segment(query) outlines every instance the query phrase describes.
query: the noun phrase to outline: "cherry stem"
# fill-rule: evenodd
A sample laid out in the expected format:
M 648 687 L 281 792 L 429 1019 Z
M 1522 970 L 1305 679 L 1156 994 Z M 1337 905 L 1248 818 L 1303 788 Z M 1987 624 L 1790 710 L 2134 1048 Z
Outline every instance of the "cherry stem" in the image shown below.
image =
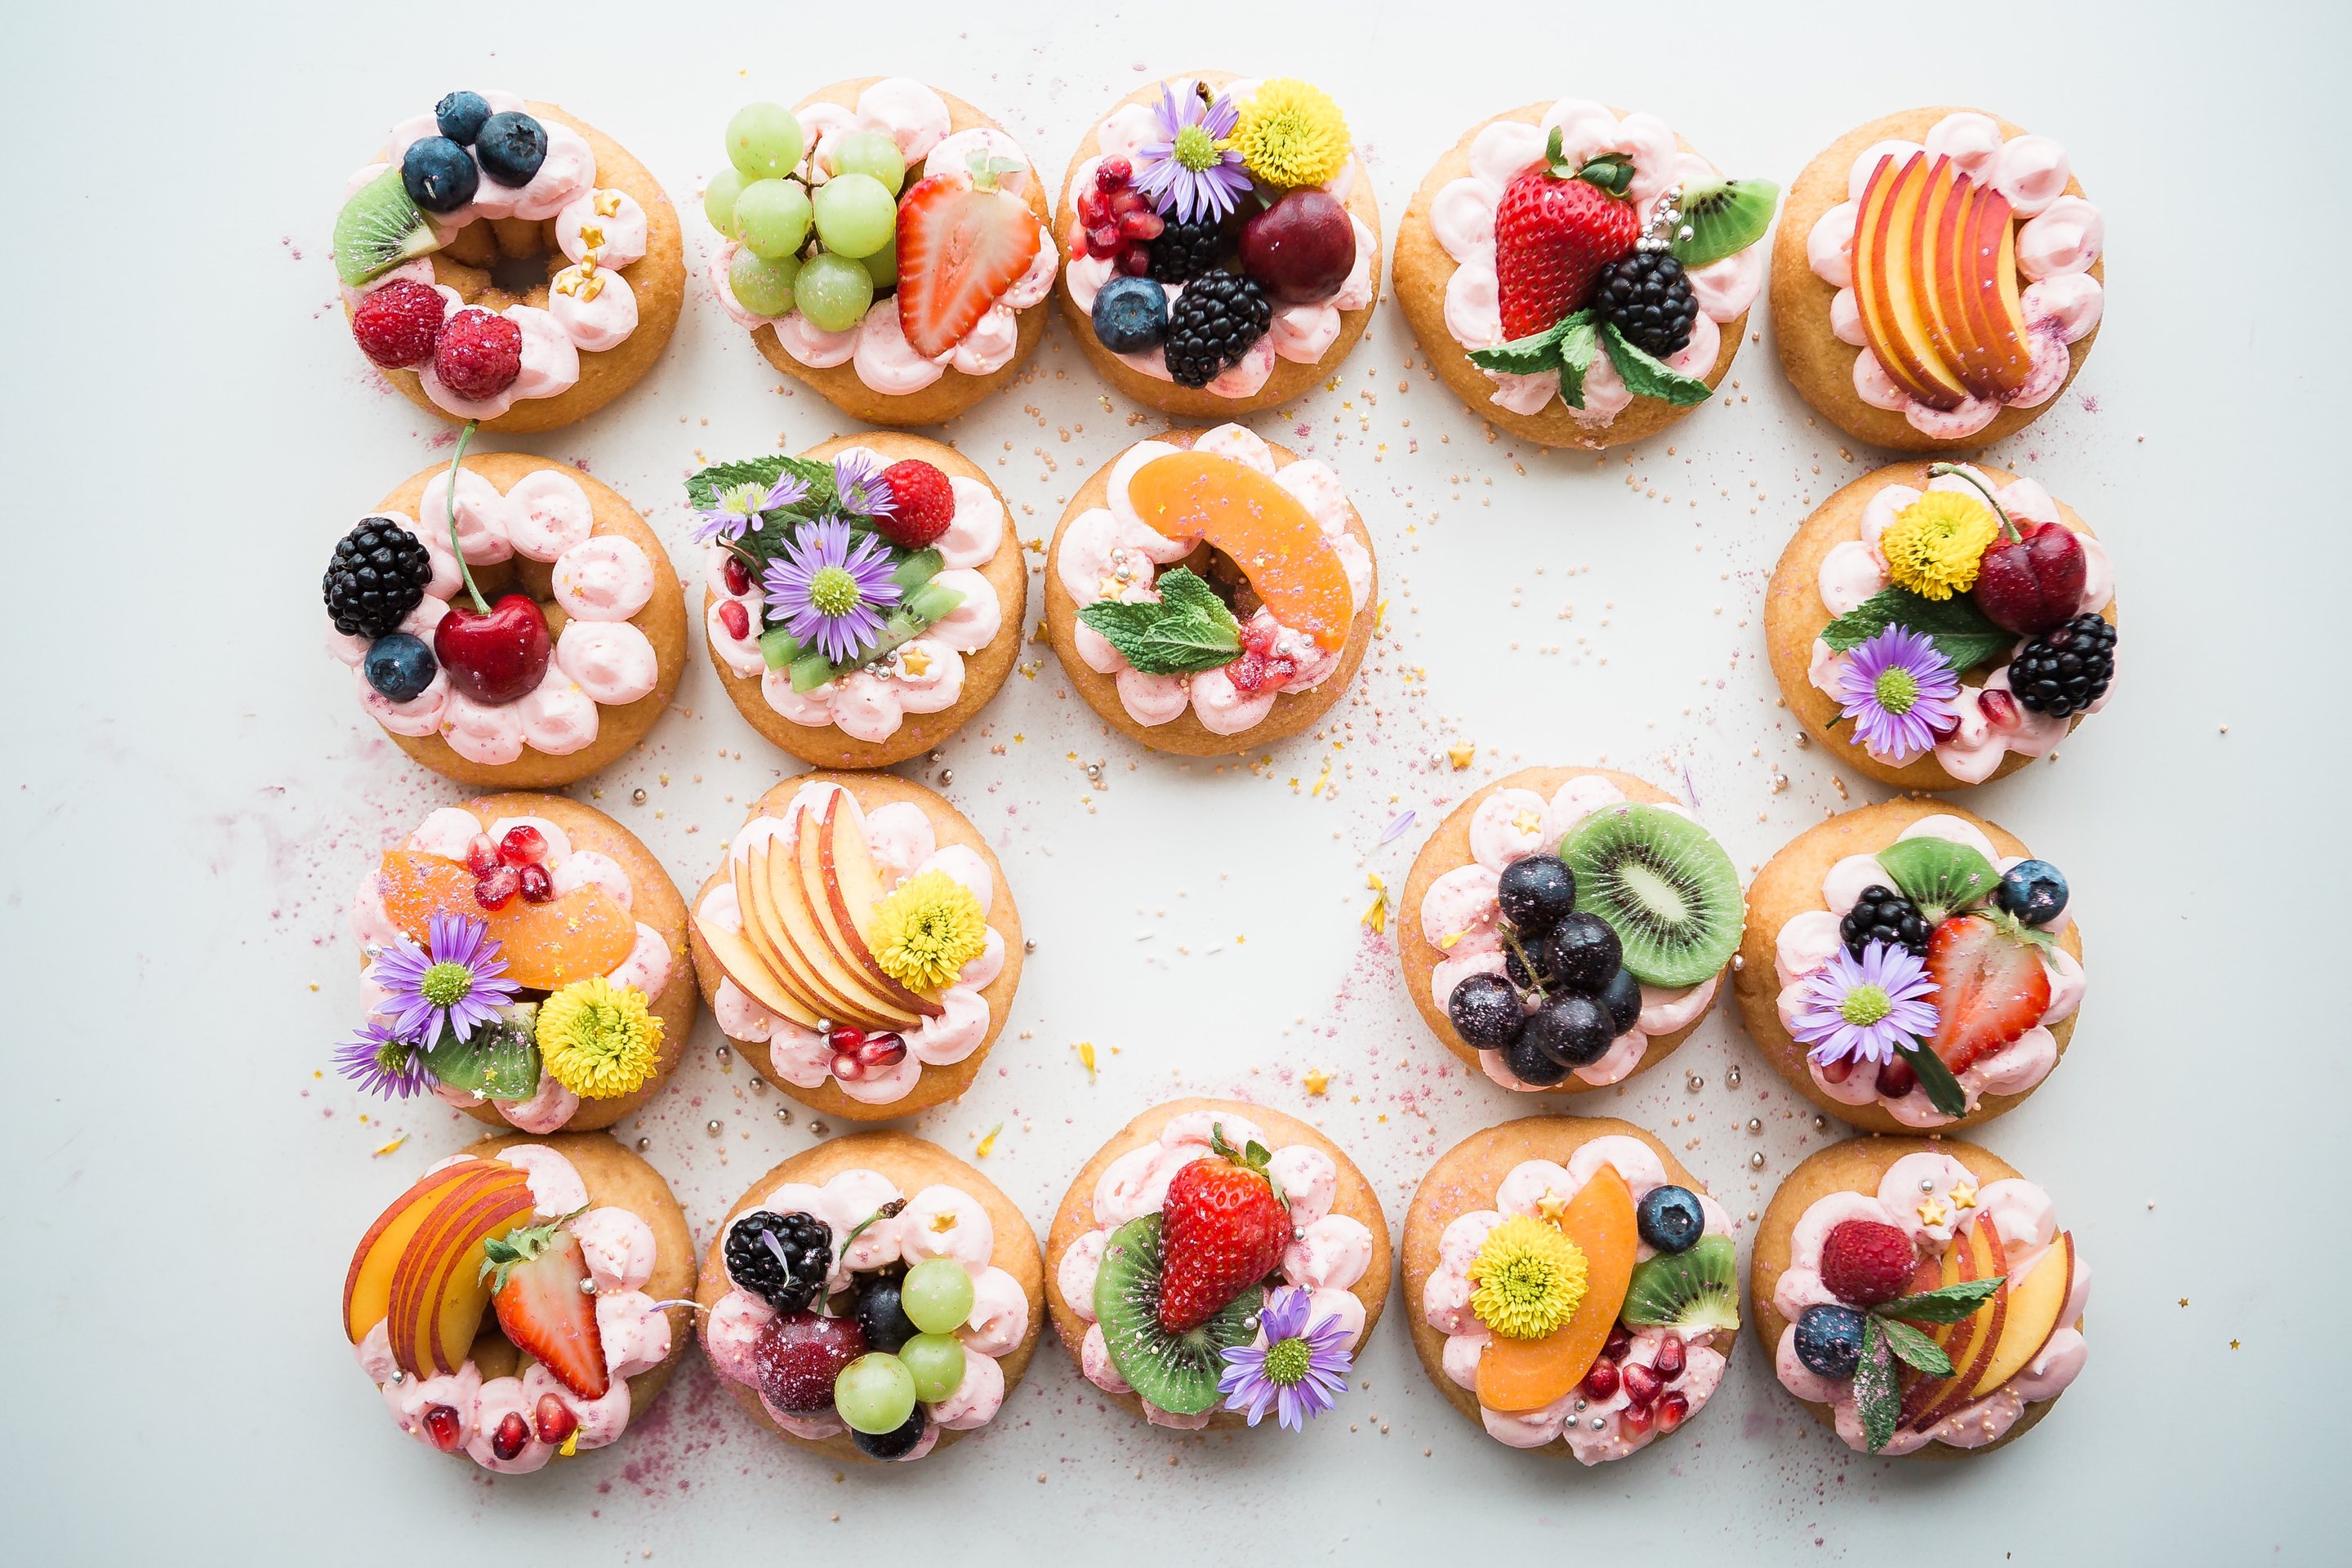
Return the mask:
M 1961 465 L 1939 462 L 1929 465 L 1928 471 L 1930 478 L 1949 476 L 1958 477 L 1979 491 L 1994 511 L 2000 525 L 2011 540 L 2021 541 L 2021 535 L 1990 489 L 1972 472 Z
M 461 428 L 450 466 L 447 501 L 447 523 L 453 553 L 457 559 L 464 584 L 478 615 L 488 616 L 490 606 L 474 580 L 459 542 L 456 505 L 457 483 L 466 449 L 479 422 L 469 421 Z

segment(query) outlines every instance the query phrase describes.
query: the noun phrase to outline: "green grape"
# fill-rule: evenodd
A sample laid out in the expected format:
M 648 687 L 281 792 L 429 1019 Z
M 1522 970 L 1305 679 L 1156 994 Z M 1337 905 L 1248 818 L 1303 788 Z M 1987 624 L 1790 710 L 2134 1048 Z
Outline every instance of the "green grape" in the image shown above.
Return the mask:
M 874 288 L 878 289 L 894 286 L 898 274 L 895 233 L 891 242 L 872 255 L 860 258 L 860 262 L 872 279 Z
M 703 202 L 706 217 L 721 236 L 740 238 L 740 232 L 735 226 L 734 209 L 738 198 L 746 183 L 740 172 L 730 166 L 712 177 L 704 193 Z
M 780 317 L 791 312 L 794 307 L 794 285 L 802 266 L 797 258 L 790 256 L 769 259 L 746 249 L 738 253 L 729 268 L 729 285 L 739 303 L 755 315 Z
M 906 163 L 896 143 L 890 137 L 876 132 L 857 132 L 842 139 L 832 158 L 833 174 L 864 173 L 879 181 L 894 198 L 899 194 L 905 178 Z
M 758 179 L 743 186 L 732 207 L 739 233 L 747 248 L 770 259 L 793 256 L 804 244 L 812 221 L 812 205 L 806 191 L 798 182 L 785 179 Z
M 795 116 L 787 109 L 774 103 L 756 102 L 740 109 L 729 122 L 725 136 L 730 162 L 748 178 L 780 177 L 792 172 L 798 165 L 803 152 L 803 132 Z
M 918 1328 L 929 1334 L 948 1334 L 966 1321 L 973 1308 L 975 1295 L 971 1279 L 961 1264 L 950 1258 L 932 1258 L 915 1265 L 905 1276 L 901 1286 L 902 1308 Z
M 814 195 L 814 217 L 817 232 L 827 249 L 854 259 L 873 254 L 895 239 L 896 205 L 890 192 L 874 175 L 846 173 L 816 188 Z
M 851 1428 L 872 1436 L 894 1432 L 907 1422 L 917 1404 L 916 1381 L 907 1366 L 898 1356 L 874 1352 L 851 1362 L 837 1375 L 834 1391 L 835 1411 Z
M 912 1377 L 917 1398 L 926 1403 L 936 1403 L 951 1395 L 963 1379 L 965 1352 L 962 1343 L 950 1333 L 923 1333 L 911 1337 L 902 1345 L 898 1353 Z
M 870 276 L 859 262 L 822 251 L 805 260 L 794 283 L 794 297 L 801 314 L 822 331 L 845 331 L 856 326 L 872 303 L 873 287 Z

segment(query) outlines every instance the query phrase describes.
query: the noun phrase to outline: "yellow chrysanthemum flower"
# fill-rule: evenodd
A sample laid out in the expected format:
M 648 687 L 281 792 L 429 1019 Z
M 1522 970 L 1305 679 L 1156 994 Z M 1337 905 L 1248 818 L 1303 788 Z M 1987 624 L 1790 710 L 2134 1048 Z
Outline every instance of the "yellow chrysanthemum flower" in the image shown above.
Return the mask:
M 1509 1339 L 1536 1340 L 1549 1336 L 1570 1319 L 1588 1292 L 1587 1262 L 1583 1251 L 1554 1226 L 1528 1216 L 1514 1216 L 1493 1228 L 1466 1272 L 1474 1287 L 1469 1304 L 1477 1320 L 1494 1333 Z
M 1979 499 L 1952 491 L 1931 490 L 1899 512 L 1881 535 L 1879 546 L 1895 584 L 1930 600 L 1944 600 L 1970 589 L 1977 579 L 1983 552 L 1999 538 L 2000 526 L 1993 510 Z
M 934 992 L 953 984 L 961 970 L 986 949 L 985 916 L 973 892 L 944 873 L 934 869 L 913 878 L 884 898 L 875 908 L 870 935 L 875 956 L 886 973 L 916 992 Z
M 1251 102 L 1243 109 L 1231 144 L 1242 153 L 1249 173 L 1267 184 L 1286 189 L 1324 184 L 1339 174 L 1352 147 L 1349 131 L 1336 102 L 1318 87 L 1296 79 L 1272 79 L 1260 83 Z
M 548 1074 L 582 1099 L 614 1098 L 633 1092 L 649 1080 L 658 1068 L 664 1033 L 663 1021 L 650 1011 L 646 996 L 635 986 L 619 985 L 602 976 L 570 983 L 551 994 L 540 1006 L 535 1035 Z

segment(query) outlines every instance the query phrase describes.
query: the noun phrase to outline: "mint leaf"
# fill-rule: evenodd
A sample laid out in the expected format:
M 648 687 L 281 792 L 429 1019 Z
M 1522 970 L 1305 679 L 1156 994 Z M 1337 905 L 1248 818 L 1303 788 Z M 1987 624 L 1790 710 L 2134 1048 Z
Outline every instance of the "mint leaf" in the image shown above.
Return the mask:
M 1600 335 L 1589 310 L 1578 312 L 1562 324 L 1564 329 L 1559 346 L 1561 396 L 1570 407 L 1583 408 L 1583 379 L 1600 353 Z
M 1162 596 L 1158 604 L 1102 600 L 1079 609 L 1079 618 L 1102 636 L 1139 671 L 1148 674 L 1192 673 L 1221 667 L 1242 652 L 1239 622 L 1209 585 L 1187 568 L 1179 566 L 1160 575 L 1154 584 Z
M 1865 1316 L 1862 1354 L 1853 1379 L 1853 1390 L 1869 1452 L 1879 1452 L 1893 1436 L 1899 1418 L 1901 1404 L 1894 1369 L 1895 1360 L 1886 1335 L 1886 1321 L 1874 1314 Z
M 715 505 L 719 492 L 743 483 L 772 486 L 787 472 L 795 475 L 810 485 L 810 496 L 789 510 L 813 516 L 831 508 L 835 499 L 832 465 L 782 454 L 776 454 L 755 458 L 709 466 L 688 477 L 685 483 L 688 499 L 697 510 L 707 510 Z
M 1969 1098 L 1948 1067 L 1935 1052 L 1917 1041 L 1897 1046 L 1898 1054 L 1913 1069 L 1935 1110 L 1942 1114 L 1957 1118 L 1967 1114 Z
M 500 1100 L 527 1100 L 537 1091 L 541 1064 L 535 1042 L 537 1004 L 519 1004 L 502 1010 L 499 1017 L 476 1027 L 468 1038 L 461 1040 L 446 1027 L 425 1058 L 426 1068 L 441 1082 L 464 1092 Z
M 1690 406 L 1708 400 L 1713 390 L 1705 381 L 1684 374 L 1627 340 L 1613 321 L 1602 325 L 1601 335 L 1611 359 L 1629 391 L 1635 395 L 1663 400 L 1677 406 Z
M 1892 1353 L 1906 1364 L 1929 1376 L 1943 1377 L 1950 1375 L 1954 1369 L 1948 1356 L 1928 1335 L 1906 1323 L 1885 1319 L 1881 1324 Z
M 1942 601 L 1931 600 L 1903 588 L 1891 585 L 1828 624 L 1820 636 L 1833 651 L 1847 652 L 1893 624 L 1926 636 L 1958 671 L 1965 671 L 2003 654 L 2018 640 L 2015 635 L 1994 626 L 1969 596 L 1961 594 Z
M 1997 888 L 2000 879 L 1994 867 L 1977 849 L 1945 838 L 1924 835 L 1899 840 L 1878 852 L 1874 858 L 1894 880 L 1897 889 L 1918 906 L 1930 928 L 1979 901 Z
M 1535 374 L 1558 368 L 1560 362 L 1559 345 L 1565 321 L 1493 348 L 1469 351 L 1468 358 L 1481 368 L 1513 374 Z
M 1973 1315 L 2004 1281 L 2005 1276 L 1995 1276 L 1944 1286 L 1930 1290 L 1881 1303 L 1870 1310 L 1875 1315 L 1916 1322 L 1948 1323 L 1960 1321 Z M 1990 1223 L 1980 1217 L 1979 1223 Z
M 1713 182 L 1716 188 L 1734 184 L 1754 193 L 1756 200 L 1748 203 L 1731 202 L 1716 221 L 1711 233 L 1694 233 L 1688 241 L 1678 237 L 1669 245 L 1669 251 L 1688 269 L 1696 269 L 1731 256 L 1760 240 L 1771 223 L 1780 189 L 1771 182 L 1742 179 Z M 1693 197 L 1702 193 L 1686 190 L 1683 207 L 1687 213 Z

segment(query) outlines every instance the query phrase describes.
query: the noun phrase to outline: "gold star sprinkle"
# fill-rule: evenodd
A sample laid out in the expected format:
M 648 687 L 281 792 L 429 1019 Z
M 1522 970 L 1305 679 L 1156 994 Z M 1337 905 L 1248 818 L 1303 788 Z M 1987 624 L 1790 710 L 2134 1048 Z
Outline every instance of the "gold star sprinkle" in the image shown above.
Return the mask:
M 583 224 L 579 230 L 579 237 L 583 247 L 592 250 L 600 249 L 606 241 L 603 226 Z
M 1302 1082 L 1307 1094 L 1320 1098 L 1328 1092 L 1329 1079 L 1328 1074 L 1319 1068 L 1313 1068 L 1303 1075 Z
M 622 194 L 614 190 L 599 189 L 591 194 L 593 211 L 600 216 L 608 217 L 616 216 L 621 210 Z
M 932 661 L 930 656 L 919 648 L 908 647 L 900 651 L 900 664 L 908 674 L 918 677 L 927 674 Z
M 1514 817 L 1513 826 L 1517 831 L 1524 835 L 1534 836 L 1539 832 L 1542 825 L 1540 818 L 1530 813 L 1522 811 Z
M 1948 1194 L 1948 1200 L 1956 1210 L 1964 1210 L 1978 1207 L 1977 1186 L 1966 1181 L 1954 1184 Z
M 1446 751 L 1453 771 L 1466 771 L 1475 760 L 1476 748 L 1474 742 L 1465 742 L 1450 746 Z
M 954 1229 L 959 1222 L 953 1211 L 942 1211 L 934 1215 L 929 1223 L 930 1229 L 937 1234 L 945 1234 Z
M 1949 1212 L 1942 1202 L 1931 1195 L 1923 1199 L 1916 1207 L 1916 1213 L 1923 1226 L 1931 1227 L 1944 1225 L 1950 1217 Z
M 1543 1218 L 1557 1225 L 1561 1219 L 1569 1201 L 1554 1189 L 1548 1189 L 1538 1201 L 1538 1209 Z

